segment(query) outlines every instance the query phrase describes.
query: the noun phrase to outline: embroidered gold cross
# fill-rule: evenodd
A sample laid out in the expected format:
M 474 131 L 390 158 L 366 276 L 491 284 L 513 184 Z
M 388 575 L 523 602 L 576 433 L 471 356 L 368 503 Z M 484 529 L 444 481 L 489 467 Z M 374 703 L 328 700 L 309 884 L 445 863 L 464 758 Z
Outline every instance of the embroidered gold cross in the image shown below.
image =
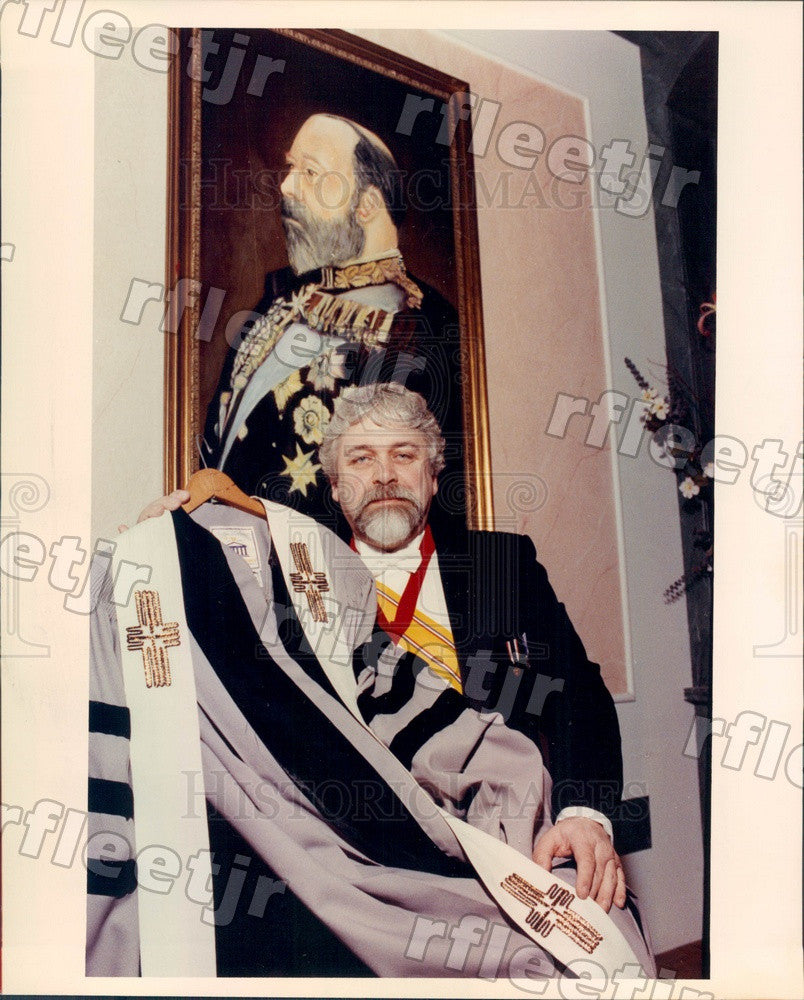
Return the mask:
M 329 585 L 325 573 L 313 571 L 307 544 L 297 542 L 290 544 L 291 552 L 297 571 L 290 574 L 294 592 L 305 593 L 314 621 L 328 623 L 328 617 L 321 594 L 329 590 Z
M 131 651 L 142 650 L 146 688 L 171 686 L 171 676 L 167 648 L 180 646 L 179 627 L 178 622 L 168 623 L 163 622 L 159 596 L 156 591 L 135 591 L 135 604 L 139 625 L 126 627 L 127 639 L 127 648 Z
M 570 908 L 575 898 L 574 893 L 564 884 L 556 882 L 545 892 L 532 885 L 519 875 L 513 873 L 505 878 L 500 886 L 531 909 L 525 921 L 544 938 L 548 937 L 555 926 L 588 953 L 592 954 L 604 938 L 586 919 Z

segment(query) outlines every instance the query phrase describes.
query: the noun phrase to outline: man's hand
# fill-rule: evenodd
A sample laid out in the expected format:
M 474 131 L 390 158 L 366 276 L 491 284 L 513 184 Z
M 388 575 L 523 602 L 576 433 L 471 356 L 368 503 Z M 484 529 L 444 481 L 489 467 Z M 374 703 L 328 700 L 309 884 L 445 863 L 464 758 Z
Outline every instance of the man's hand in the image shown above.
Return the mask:
M 186 490 L 182 489 L 178 489 L 167 495 L 162 497 L 146 506 L 138 516 L 137 524 L 151 517 L 159 517 L 165 511 L 173 511 L 190 499 L 190 493 Z
M 146 506 L 138 516 L 137 524 L 149 518 L 161 516 L 164 511 L 171 511 L 175 510 L 190 499 L 190 494 L 187 490 L 181 489 L 177 489 L 171 493 L 156 500 Z M 127 525 L 121 524 L 117 529 L 121 533 L 129 529 Z
M 578 897 L 583 899 L 591 896 L 607 913 L 613 903 L 622 909 L 626 901 L 626 883 L 621 861 L 603 827 L 593 820 L 585 817 L 572 817 L 560 821 L 536 842 L 532 860 L 550 872 L 553 857 L 574 857 L 577 868 L 576 890 Z

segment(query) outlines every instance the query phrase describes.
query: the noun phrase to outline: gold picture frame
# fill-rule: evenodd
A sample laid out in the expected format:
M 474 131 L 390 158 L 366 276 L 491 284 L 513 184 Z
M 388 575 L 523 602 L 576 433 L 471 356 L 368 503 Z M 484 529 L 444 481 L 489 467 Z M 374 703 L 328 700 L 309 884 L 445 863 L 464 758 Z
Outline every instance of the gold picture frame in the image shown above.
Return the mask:
M 166 288 L 170 290 L 165 320 L 164 415 L 164 484 L 166 493 L 185 484 L 199 465 L 197 444 L 212 381 L 217 380 L 214 363 L 204 358 L 203 303 L 205 286 L 204 213 L 205 167 L 213 160 L 215 123 L 227 114 L 234 120 L 241 109 L 221 111 L 222 99 L 210 84 L 204 48 L 236 43 L 271 52 L 304 47 L 305 78 L 297 119 L 303 110 L 326 107 L 325 96 L 316 92 L 316 82 L 334 74 L 352 78 L 355 88 L 365 88 L 366 100 L 360 120 L 372 127 L 379 100 L 371 95 L 378 90 L 396 95 L 400 108 L 411 93 L 433 110 L 433 124 L 446 129 L 451 141 L 438 148 L 449 176 L 449 197 L 441 208 L 440 231 L 444 246 L 452 245 L 452 253 L 433 254 L 438 260 L 449 259 L 449 281 L 460 324 L 460 370 L 455 373 L 462 390 L 465 507 L 470 528 L 493 529 L 490 447 L 478 240 L 470 130 L 465 110 L 469 84 L 340 30 L 259 29 L 245 34 L 179 29 L 181 51 L 193 50 L 189 66 L 174 58 L 168 76 L 168 115 Z M 421 207 L 412 250 L 421 261 L 430 252 L 421 221 L 434 221 Z M 421 145 L 404 135 L 413 176 L 424 177 Z M 331 97 L 333 113 L 341 114 L 350 107 L 341 94 L 340 102 Z M 294 105 L 293 87 L 284 80 L 285 105 Z M 389 111 L 387 99 L 381 109 L 387 123 Z M 288 117 L 294 117 L 295 107 L 287 107 Z M 278 204 L 272 212 L 278 222 Z

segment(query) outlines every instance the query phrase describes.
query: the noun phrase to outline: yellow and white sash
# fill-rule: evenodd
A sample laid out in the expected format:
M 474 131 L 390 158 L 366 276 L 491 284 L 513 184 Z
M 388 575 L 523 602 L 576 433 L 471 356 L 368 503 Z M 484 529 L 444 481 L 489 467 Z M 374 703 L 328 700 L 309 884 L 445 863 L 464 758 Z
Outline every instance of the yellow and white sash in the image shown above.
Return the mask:
M 451 630 L 445 626 L 440 624 L 417 607 L 409 626 L 402 635 L 397 635 L 397 641 L 399 645 L 423 659 L 434 674 L 444 680 L 458 691 L 462 693 L 462 685 L 457 654 Z M 400 601 L 400 595 L 378 580 L 376 584 L 378 605 L 388 620 L 394 620 Z

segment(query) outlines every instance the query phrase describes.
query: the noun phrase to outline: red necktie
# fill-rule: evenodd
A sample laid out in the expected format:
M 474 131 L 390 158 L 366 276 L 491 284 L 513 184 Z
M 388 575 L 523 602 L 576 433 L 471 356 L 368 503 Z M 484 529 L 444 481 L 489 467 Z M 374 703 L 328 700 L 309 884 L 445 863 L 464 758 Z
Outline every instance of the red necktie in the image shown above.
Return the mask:
M 420 545 L 421 561 L 416 571 L 412 573 L 401 596 L 394 621 L 389 621 L 378 605 L 377 623 L 385 632 L 389 634 L 396 644 L 410 627 L 417 606 L 421 589 L 425 575 L 434 551 L 434 540 L 428 524 Z M 351 547 L 356 550 L 354 538 L 351 543 Z

